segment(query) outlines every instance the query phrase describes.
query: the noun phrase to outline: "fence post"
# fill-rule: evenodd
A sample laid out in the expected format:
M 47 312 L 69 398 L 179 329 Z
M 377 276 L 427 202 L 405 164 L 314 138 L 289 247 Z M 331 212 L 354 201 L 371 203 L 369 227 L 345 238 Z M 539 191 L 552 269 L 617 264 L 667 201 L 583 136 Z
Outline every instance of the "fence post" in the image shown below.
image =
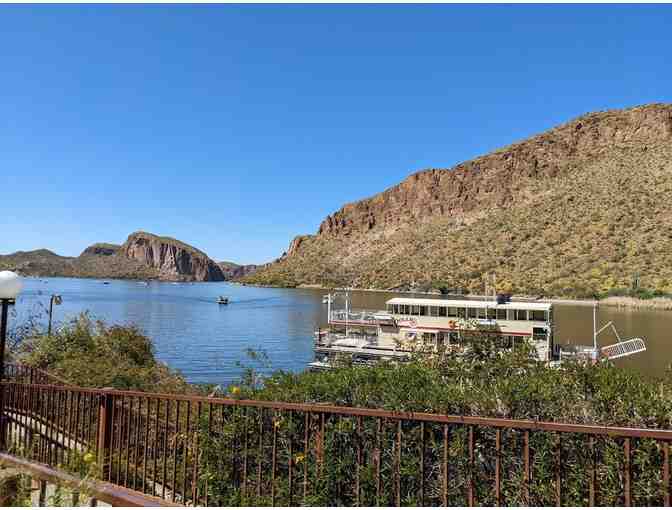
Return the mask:
M 97 446 L 98 454 L 98 462 L 101 469 L 102 480 L 108 480 L 110 474 L 111 448 L 113 424 L 112 421 L 112 414 L 113 398 L 110 394 L 102 393 L 100 397 L 98 416 L 98 442 Z

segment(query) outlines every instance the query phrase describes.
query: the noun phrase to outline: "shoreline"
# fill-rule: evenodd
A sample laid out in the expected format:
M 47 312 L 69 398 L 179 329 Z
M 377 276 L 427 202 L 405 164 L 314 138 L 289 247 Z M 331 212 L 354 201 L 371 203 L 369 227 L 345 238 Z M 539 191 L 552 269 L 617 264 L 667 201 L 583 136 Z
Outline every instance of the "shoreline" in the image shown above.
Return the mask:
M 668 311 L 672 311 L 672 298 L 666 297 L 656 297 L 649 299 L 643 299 L 626 296 L 610 296 L 599 300 L 580 298 L 546 297 L 542 298 L 536 298 L 532 296 L 520 295 L 512 295 L 511 300 L 515 302 L 533 302 L 542 301 L 554 304 L 576 306 L 591 306 L 595 304 L 615 308 Z M 288 288 L 329 291 L 334 289 L 318 284 L 301 284 L 294 287 L 288 287 L 276 285 L 253 284 L 236 280 L 208 281 L 166 280 L 152 278 L 146 279 L 134 278 L 75 276 L 52 275 L 50 276 L 22 275 L 22 277 L 31 279 L 64 278 L 71 278 L 93 280 L 140 281 L 160 283 L 177 283 L 181 284 L 198 283 L 226 283 L 246 287 L 271 288 Z M 437 296 L 443 295 L 438 291 L 426 291 L 392 290 L 369 288 L 350 288 L 350 290 L 358 292 Z M 453 298 L 457 297 L 478 300 L 491 300 L 492 296 L 473 294 L 457 295 L 447 295 Z
M 647 299 L 628 297 L 611 296 L 601 299 L 570 298 L 554 297 L 534 298 L 536 297 L 521 295 L 512 295 L 511 300 L 515 302 L 531 302 L 540 301 L 563 305 L 578 306 L 593 306 L 594 304 L 619 308 L 644 309 L 650 309 L 672 311 L 672 298 L 662 297 Z M 349 290 L 360 292 L 424 295 L 433 296 L 441 296 L 440 292 L 390 290 L 378 289 L 356 288 L 352 288 Z M 487 300 L 492 299 L 492 296 L 473 294 L 467 294 L 458 296 L 468 299 L 474 299 Z M 294 288 L 309 289 L 333 290 L 317 284 L 302 284 Z M 259 286 L 261 287 L 275 287 L 273 286 Z M 258 286 L 258 285 L 245 284 L 252 286 Z
M 516 295 L 512 295 L 510 300 L 521 302 L 540 301 L 549 302 L 555 304 L 560 304 L 582 306 L 592 306 L 596 301 L 587 299 L 565 298 L 546 298 L 538 299 L 532 296 Z M 411 294 L 418 295 L 439 296 L 443 295 L 439 292 L 417 291 L 387 290 L 380 289 L 349 288 L 350 290 L 360 292 L 384 293 L 397 294 Z M 481 295 L 477 294 L 453 295 L 448 294 L 451 297 L 460 297 L 468 299 L 481 300 L 490 300 L 493 296 Z M 300 285 L 295 288 L 309 289 L 332 290 L 322 286 L 313 284 L 307 285 Z

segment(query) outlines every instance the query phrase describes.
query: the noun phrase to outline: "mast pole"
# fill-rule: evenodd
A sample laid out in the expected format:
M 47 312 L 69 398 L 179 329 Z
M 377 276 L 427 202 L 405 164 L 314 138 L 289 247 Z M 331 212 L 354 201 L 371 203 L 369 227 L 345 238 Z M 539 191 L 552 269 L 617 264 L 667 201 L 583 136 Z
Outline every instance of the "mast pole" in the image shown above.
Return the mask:
M 598 302 L 594 301 L 593 308 L 593 331 L 593 343 L 594 351 L 597 352 L 597 324 L 596 317 L 597 303 Z

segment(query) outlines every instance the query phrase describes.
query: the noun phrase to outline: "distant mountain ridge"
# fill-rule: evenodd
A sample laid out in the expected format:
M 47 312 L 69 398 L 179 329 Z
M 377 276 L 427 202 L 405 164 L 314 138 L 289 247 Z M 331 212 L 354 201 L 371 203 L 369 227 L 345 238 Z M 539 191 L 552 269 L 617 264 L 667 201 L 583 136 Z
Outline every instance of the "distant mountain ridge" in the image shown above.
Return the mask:
M 672 209 L 667 205 L 672 194 L 672 104 L 653 104 L 633 108 L 590 113 L 523 141 L 447 169 L 429 169 L 412 174 L 402 182 L 370 198 L 347 204 L 323 220 L 316 234 L 295 237 L 286 253 L 272 264 L 244 278 L 249 283 L 290 286 L 303 284 L 348 285 L 363 288 L 406 289 L 420 286 L 482 293 L 494 277 L 498 288 L 529 294 L 585 296 L 631 285 L 634 275 L 648 288 L 672 291 Z
M 260 268 L 265 266 L 261 265 L 250 264 L 246 265 L 242 265 L 227 261 L 222 261 L 217 263 L 223 272 L 227 280 L 233 280 L 238 279 L 253 273 Z
M 45 249 L 17 252 L 7 255 L 0 255 L 0 269 L 11 269 L 26 275 L 43 276 L 56 276 L 104 278 L 153 279 L 169 281 L 222 281 L 230 278 L 219 265 L 200 250 L 181 241 L 172 238 L 159 236 L 147 232 L 140 231 L 130 234 L 124 244 L 97 243 L 88 247 L 77 257 L 63 257 Z

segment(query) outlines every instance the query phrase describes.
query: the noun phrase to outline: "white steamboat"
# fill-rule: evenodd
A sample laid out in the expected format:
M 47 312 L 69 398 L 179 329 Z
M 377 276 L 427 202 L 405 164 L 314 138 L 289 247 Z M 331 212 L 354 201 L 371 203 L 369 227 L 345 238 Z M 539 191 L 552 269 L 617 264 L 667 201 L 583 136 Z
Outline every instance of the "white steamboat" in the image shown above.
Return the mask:
M 381 360 L 408 360 L 414 352 L 463 351 L 468 348 L 466 338 L 477 333 L 492 335 L 502 349 L 510 349 L 519 343 L 526 342 L 531 345 L 538 360 L 555 364 L 569 358 L 578 358 L 594 361 L 605 358 L 613 359 L 645 350 L 644 341 L 638 338 L 622 341 L 611 322 L 598 330 L 594 321 L 593 346 L 559 346 L 554 343 L 553 328 L 553 306 L 551 302 L 529 301 L 512 301 L 505 295 L 492 300 L 438 299 L 397 297 L 386 301 L 386 311 L 350 310 L 350 296 L 347 292 L 327 295 L 328 327 L 315 332 L 315 361 L 308 366 L 312 369 L 325 369 L 331 367 L 335 358 L 348 356 L 356 363 L 369 364 Z M 596 337 L 610 325 L 618 338 L 617 344 L 599 348 Z M 335 308 L 336 298 L 343 299 L 346 305 L 339 309 Z

